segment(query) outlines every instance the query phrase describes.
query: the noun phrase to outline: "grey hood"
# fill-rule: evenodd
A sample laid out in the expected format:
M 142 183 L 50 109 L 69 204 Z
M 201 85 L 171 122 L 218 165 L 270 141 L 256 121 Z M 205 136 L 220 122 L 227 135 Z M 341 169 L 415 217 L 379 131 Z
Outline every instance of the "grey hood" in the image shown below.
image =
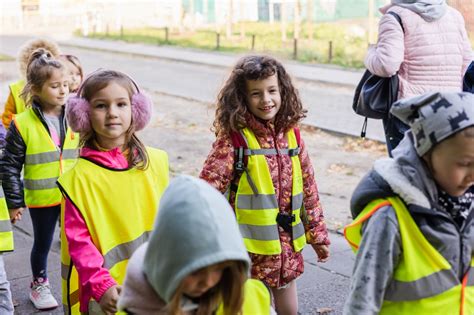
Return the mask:
M 245 247 L 233 212 L 231 207 L 223 195 L 203 180 L 183 175 L 172 180 L 162 197 L 153 232 L 151 233 L 143 267 L 143 271 L 152 287 L 166 303 L 170 301 L 182 280 L 188 275 L 202 268 L 228 260 L 235 260 L 244 261 L 249 266 L 250 260 Z
M 398 195 L 408 205 L 415 205 L 427 209 L 431 209 L 437 202 L 438 194 L 436 185 L 425 164 L 417 154 L 414 148 L 412 135 L 409 131 L 394 151 L 392 153 L 394 158 L 384 158 L 377 160 L 374 164 L 373 170 L 363 179 L 354 192 L 351 202 L 351 209 L 353 216 L 358 214 L 368 203 L 376 198 L 381 198 Z
M 445 0 L 392 0 L 391 4 L 406 8 L 416 13 L 422 17 L 425 21 L 430 22 L 440 19 L 447 11 L 447 5 Z

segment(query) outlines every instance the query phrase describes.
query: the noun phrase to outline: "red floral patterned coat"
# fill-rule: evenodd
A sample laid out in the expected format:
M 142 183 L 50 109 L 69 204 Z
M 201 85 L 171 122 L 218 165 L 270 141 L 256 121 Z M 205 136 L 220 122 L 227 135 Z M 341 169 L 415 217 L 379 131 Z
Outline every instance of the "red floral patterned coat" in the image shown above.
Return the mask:
M 301 252 L 295 252 L 292 243 L 291 235 L 279 227 L 279 231 L 282 248 L 282 253 L 278 255 L 261 255 L 249 253 L 252 261 L 251 274 L 253 278 L 257 278 L 264 282 L 270 287 L 281 287 L 291 282 L 304 272 L 304 262 Z M 314 177 L 314 171 L 304 143 L 301 138 L 301 150 L 299 156 L 301 163 L 303 179 L 304 204 L 307 214 L 308 221 L 305 225 L 307 243 L 312 244 L 328 245 L 330 243 L 316 184 Z M 230 136 L 222 134 L 217 137 L 200 173 L 200 177 L 208 182 L 224 194 L 229 188 L 233 178 L 234 148 Z M 291 158 L 287 155 L 266 156 L 276 194 L 278 198 L 281 213 L 291 214 L 292 175 Z M 261 148 L 276 148 L 281 149 L 288 148 L 288 143 L 284 133 L 275 134 L 273 126 L 270 122 L 264 123 L 252 117 L 248 119 L 248 125 L 255 133 Z M 235 198 L 235 193 L 231 192 L 230 199 L 231 205 L 234 206 Z M 237 185 L 239 179 L 234 179 Z

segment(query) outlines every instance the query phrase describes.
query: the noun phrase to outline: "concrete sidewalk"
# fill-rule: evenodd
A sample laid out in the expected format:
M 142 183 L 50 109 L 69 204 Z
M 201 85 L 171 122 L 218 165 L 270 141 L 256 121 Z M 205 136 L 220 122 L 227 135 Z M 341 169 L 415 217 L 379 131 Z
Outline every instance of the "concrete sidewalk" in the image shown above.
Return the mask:
M 59 41 L 60 46 L 66 46 L 133 55 L 143 57 L 205 65 L 218 67 L 231 68 L 239 58 L 246 54 L 232 54 L 223 52 L 198 50 L 173 46 L 156 46 L 119 41 L 103 40 L 84 38 L 73 38 L 68 40 Z M 362 76 L 363 70 L 349 70 L 337 66 L 306 64 L 285 60 L 285 65 L 288 71 L 301 80 L 334 85 L 354 89 Z

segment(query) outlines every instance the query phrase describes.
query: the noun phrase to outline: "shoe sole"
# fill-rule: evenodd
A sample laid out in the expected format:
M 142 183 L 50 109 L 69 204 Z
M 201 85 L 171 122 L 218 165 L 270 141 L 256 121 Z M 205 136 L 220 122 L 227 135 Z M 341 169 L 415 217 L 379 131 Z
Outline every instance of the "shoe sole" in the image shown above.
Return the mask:
M 59 305 L 49 307 L 45 308 L 41 308 L 37 307 L 33 301 L 32 301 L 30 297 L 30 301 L 36 309 L 40 311 L 44 311 L 56 309 Z

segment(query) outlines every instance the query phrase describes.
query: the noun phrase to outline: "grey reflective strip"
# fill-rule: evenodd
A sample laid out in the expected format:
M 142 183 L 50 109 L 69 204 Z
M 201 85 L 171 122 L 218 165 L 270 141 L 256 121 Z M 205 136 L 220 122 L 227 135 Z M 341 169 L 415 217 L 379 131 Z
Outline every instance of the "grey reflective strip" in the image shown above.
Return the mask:
M 409 282 L 405 282 L 394 280 L 389 284 L 385 294 L 385 300 L 394 302 L 405 301 L 413 301 L 434 296 L 446 291 L 459 284 L 459 282 L 452 270 L 442 270 L 417 280 Z
M 237 205 L 239 209 L 261 210 L 270 209 L 277 209 L 278 205 L 276 197 L 274 194 L 268 195 L 259 194 L 257 195 L 249 195 L 239 194 L 237 197 Z
M 0 220 L 0 232 L 8 232 L 12 231 L 12 228 L 10 220 Z
M 67 280 L 68 278 L 70 266 L 68 265 L 64 265 L 66 264 L 61 263 L 61 277 L 63 280 Z
M 474 267 L 471 267 L 468 275 L 467 283 L 466 285 L 470 286 L 474 286 Z
M 245 149 L 243 154 L 248 156 L 251 155 L 277 155 L 278 153 L 276 149 Z
M 63 149 L 62 155 L 63 159 L 75 159 L 79 157 L 79 149 L 65 149 L 64 151 Z
M 292 210 L 297 210 L 301 208 L 303 203 L 303 193 L 301 193 L 292 197 Z
M 300 237 L 305 234 L 305 230 L 303 225 L 302 222 L 301 222 L 296 225 L 292 227 L 293 237 L 294 240 Z
M 52 162 L 59 161 L 59 159 L 60 155 L 58 151 L 53 151 L 49 152 L 46 152 L 34 154 L 27 154 L 25 158 L 25 164 L 32 165 L 39 164 L 43 164 Z
M 277 225 L 270 225 L 262 226 L 246 224 L 239 224 L 240 231 L 243 238 L 264 241 L 268 241 L 279 240 L 279 236 L 278 229 Z
M 48 189 L 57 188 L 56 182 L 58 178 L 59 177 L 53 177 L 55 178 L 41 179 L 36 180 L 32 179 L 24 179 L 24 186 L 26 189 L 33 190 L 37 190 Z
M 104 257 L 104 267 L 110 270 L 114 265 L 122 261 L 130 258 L 136 249 L 148 240 L 150 232 L 144 232 L 141 236 L 129 242 L 118 245 L 107 252 L 107 253 Z
M 289 155 L 290 149 L 279 149 L 278 151 L 275 149 L 245 149 L 244 151 L 244 155 L 248 156 L 251 155 L 277 155 L 278 153 L 282 155 Z
M 3 189 L 1 187 L 1 183 L 0 186 L 0 198 L 4 198 L 5 197 Z

